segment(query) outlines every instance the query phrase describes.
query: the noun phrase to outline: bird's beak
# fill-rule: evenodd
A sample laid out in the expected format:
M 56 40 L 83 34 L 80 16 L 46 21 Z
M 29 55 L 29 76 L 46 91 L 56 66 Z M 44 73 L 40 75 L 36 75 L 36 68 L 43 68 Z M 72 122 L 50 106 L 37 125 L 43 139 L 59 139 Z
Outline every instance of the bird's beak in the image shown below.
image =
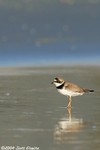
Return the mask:
M 51 84 L 54 84 L 54 82 L 51 82 Z

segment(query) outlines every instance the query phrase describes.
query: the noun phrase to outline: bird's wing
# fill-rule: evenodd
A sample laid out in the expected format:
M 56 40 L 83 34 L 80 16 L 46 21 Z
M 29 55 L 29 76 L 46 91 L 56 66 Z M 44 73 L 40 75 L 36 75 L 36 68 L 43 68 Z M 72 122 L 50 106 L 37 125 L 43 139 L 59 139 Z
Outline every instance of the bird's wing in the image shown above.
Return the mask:
M 74 92 L 80 92 L 78 93 L 83 92 L 84 92 L 83 88 L 79 87 L 78 85 L 71 83 L 67 83 L 65 86 L 65 88 L 73 91 Z

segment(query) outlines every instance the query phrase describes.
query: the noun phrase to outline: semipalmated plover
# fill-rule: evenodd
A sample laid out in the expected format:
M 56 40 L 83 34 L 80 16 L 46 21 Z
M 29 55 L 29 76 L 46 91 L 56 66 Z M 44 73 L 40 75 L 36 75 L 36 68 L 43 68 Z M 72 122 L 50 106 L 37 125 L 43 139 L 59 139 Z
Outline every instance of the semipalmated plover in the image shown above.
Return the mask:
M 57 77 L 56 77 L 52 83 L 53 84 L 55 85 L 59 93 L 64 94 L 62 95 L 68 96 L 68 105 L 67 106 L 68 108 L 71 107 L 71 97 L 73 96 L 77 96 L 85 94 L 83 93 L 94 92 L 94 90 L 86 89 L 87 88 L 82 88 L 75 84 L 64 80 L 64 79 Z

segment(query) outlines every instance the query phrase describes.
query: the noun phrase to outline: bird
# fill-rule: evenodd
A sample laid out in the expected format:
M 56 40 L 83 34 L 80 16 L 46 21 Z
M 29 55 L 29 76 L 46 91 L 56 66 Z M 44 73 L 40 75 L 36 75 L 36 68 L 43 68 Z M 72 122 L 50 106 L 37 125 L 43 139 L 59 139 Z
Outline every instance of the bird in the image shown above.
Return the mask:
M 68 103 L 67 108 L 71 108 L 72 107 L 71 104 L 72 100 L 71 97 L 82 95 L 85 93 L 95 92 L 94 91 L 94 90 L 89 89 L 85 88 L 81 88 L 81 87 L 75 84 L 68 81 L 66 81 L 62 78 L 61 77 L 58 77 L 54 78 L 53 82 L 51 83 L 55 85 L 57 90 L 58 90 L 58 92 L 68 97 Z

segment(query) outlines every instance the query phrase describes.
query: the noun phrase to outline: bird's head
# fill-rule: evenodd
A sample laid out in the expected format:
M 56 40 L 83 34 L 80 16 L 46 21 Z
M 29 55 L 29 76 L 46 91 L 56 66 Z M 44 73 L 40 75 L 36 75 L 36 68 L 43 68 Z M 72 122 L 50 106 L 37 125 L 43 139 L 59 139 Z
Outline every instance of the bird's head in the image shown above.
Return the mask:
M 53 84 L 57 87 L 61 85 L 65 82 L 64 79 L 60 78 L 61 77 L 58 77 L 54 78 L 54 79 L 52 83 Z

